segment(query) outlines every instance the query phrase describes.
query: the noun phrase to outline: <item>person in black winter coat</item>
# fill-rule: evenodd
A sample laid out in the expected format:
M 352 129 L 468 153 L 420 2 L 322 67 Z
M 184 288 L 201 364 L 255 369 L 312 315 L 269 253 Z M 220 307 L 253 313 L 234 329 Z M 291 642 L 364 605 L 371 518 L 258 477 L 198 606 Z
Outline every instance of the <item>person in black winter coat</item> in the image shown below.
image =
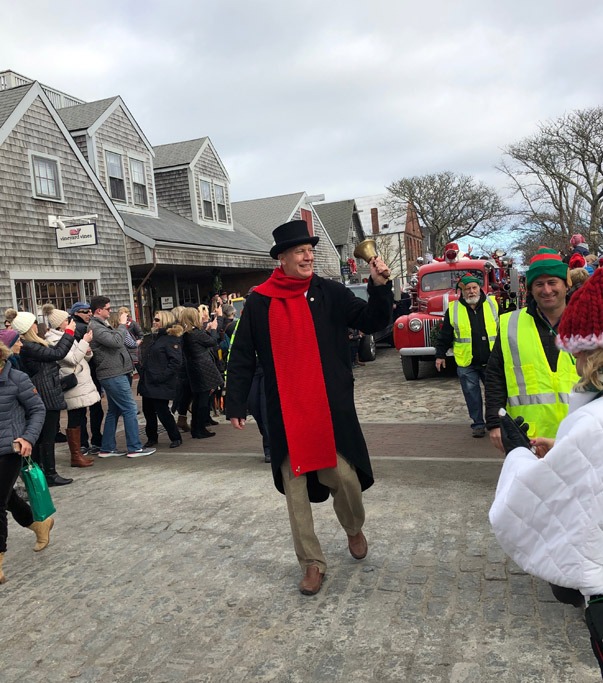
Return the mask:
M 30 528 L 36 535 L 37 541 L 34 551 L 43 550 L 48 545 L 50 530 L 55 522 L 50 516 L 43 522 L 35 522 L 29 505 L 13 489 L 22 465 L 22 458 L 31 455 L 33 445 L 41 432 L 45 415 L 44 405 L 26 374 L 15 369 L 12 363 L 8 362 L 11 352 L 5 345 L 0 343 L 0 585 L 6 581 L 2 566 L 7 547 L 8 526 L 7 521 L 7 511 L 10 511 L 16 522 L 23 527 Z
M 151 336 L 146 334 L 140 347 L 138 392 L 142 397 L 142 408 L 146 423 L 145 429 L 147 438 L 146 448 L 158 444 L 158 417 L 166 430 L 171 441 L 170 448 L 176 448 L 182 444 L 181 436 L 169 407 L 169 401 L 174 400 L 177 394 L 179 373 L 182 362 L 182 349 L 181 338 L 184 330 L 181 326 L 174 324 L 174 317 L 169 311 L 157 311 L 154 316 Z
M 191 437 L 196 438 L 208 438 L 214 436 L 215 432 L 209 431 L 206 426 L 210 419 L 209 399 L 211 395 L 223 382 L 222 377 L 216 366 L 211 350 L 217 348 L 218 341 L 202 328 L 202 321 L 197 309 L 187 308 L 182 313 L 180 321 L 184 329 L 183 342 L 183 352 L 186 359 L 187 372 L 192 395 L 191 417 Z
M 42 430 L 33 450 L 33 459 L 43 468 L 49 487 L 70 484 L 74 479 L 61 477 L 56 471 L 55 458 L 55 437 L 59 428 L 60 411 L 67 408 L 60 382 L 58 361 L 66 356 L 74 342 L 75 321 L 70 321 L 64 334 L 55 347 L 50 347 L 46 341 L 39 336 L 37 322 L 33 314 L 26 312 L 19 312 L 12 323 L 13 329 L 20 333 L 23 341 L 23 347 L 20 355 L 23 368 L 36 388 L 46 408 L 46 416 Z
M 90 423 L 90 437 L 88 434 L 86 413 L 84 413 L 80 427 L 82 452 L 92 456 L 99 453 L 102 440 L 102 433 L 101 429 L 104 416 L 104 410 L 100 401 L 89 407 Z M 89 302 L 76 302 L 71 308 L 69 312 L 76 324 L 75 337 L 75 341 L 80 341 L 87 332 L 89 323 L 92 316 Z M 102 389 L 96 375 L 96 370 L 94 356 L 89 361 L 90 374 L 98 392 L 102 397 Z

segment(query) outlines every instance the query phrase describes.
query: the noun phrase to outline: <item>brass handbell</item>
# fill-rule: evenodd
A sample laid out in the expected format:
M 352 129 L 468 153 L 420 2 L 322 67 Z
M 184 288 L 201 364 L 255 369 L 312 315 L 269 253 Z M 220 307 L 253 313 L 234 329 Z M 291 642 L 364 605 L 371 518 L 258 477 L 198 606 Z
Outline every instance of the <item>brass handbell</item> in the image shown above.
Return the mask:
M 369 238 L 362 241 L 356 246 L 353 254 L 355 258 L 361 258 L 368 263 L 375 257 L 377 256 L 376 243 L 374 239 Z
M 367 238 L 359 243 L 356 247 L 353 254 L 355 258 L 360 258 L 370 264 L 373 258 L 377 257 L 376 241 L 371 238 Z M 380 274 L 387 279 L 390 277 L 390 270 L 388 268 L 380 273 Z

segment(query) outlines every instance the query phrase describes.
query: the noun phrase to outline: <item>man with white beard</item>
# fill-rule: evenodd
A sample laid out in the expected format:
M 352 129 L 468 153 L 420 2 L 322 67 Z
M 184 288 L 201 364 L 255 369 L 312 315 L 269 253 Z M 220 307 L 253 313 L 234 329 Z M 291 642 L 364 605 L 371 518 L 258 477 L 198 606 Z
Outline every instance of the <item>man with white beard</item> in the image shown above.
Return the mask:
M 497 334 L 498 320 L 498 305 L 494 297 L 487 297 L 481 288 L 481 281 L 471 273 L 466 273 L 457 284 L 457 289 L 461 290 L 461 297 L 449 304 L 436 344 L 436 368 L 439 372 L 442 367 L 446 368 L 446 351 L 452 347 L 457 367 L 457 371 L 472 424 L 472 437 L 483 438 L 486 433 L 481 386 L 484 382 L 486 365 Z

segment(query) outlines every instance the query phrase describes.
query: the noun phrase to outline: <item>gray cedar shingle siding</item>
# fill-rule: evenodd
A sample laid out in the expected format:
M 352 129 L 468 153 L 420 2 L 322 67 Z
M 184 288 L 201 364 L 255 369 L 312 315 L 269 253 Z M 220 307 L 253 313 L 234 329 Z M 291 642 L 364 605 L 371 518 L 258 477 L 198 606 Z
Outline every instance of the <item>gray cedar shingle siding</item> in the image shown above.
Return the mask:
M 0 147 L 0 306 L 13 305 L 9 276 L 9 270 L 36 271 L 43 280 L 52 276 L 52 272 L 100 271 L 102 291 L 110 296 L 116 302 L 130 302 L 129 279 L 123 231 L 42 102 L 37 98 Z M 48 214 L 75 215 L 98 214 L 97 224 L 99 244 L 95 246 L 61 249 L 57 249 L 54 229 L 48 226 Z M 65 203 L 61 203 L 39 200 L 32 197 L 31 177 L 28 150 L 40 152 L 57 157 L 60 162 Z
M 128 153 L 134 153 L 132 158 L 144 160 L 147 190 L 148 208 L 150 212 L 155 212 L 155 196 L 152 159 L 149 151 L 120 105 L 100 127 L 95 134 L 97 153 L 97 166 L 99 179 L 110 195 L 108 178 L 106 172 L 106 158 L 105 153 L 106 149 L 122 154 L 122 163 L 127 204 L 131 206 L 135 206 L 134 202 Z M 119 210 L 124 210 L 124 202 L 114 201 Z
M 86 135 L 78 136 L 73 138 L 80 151 L 86 160 L 88 160 L 88 150 L 86 140 Z
M 172 211 L 190 220 L 193 220 L 188 174 L 188 169 L 184 168 L 180 169 L 164 171 L 155 174 L 155 184 L 159 206 Z

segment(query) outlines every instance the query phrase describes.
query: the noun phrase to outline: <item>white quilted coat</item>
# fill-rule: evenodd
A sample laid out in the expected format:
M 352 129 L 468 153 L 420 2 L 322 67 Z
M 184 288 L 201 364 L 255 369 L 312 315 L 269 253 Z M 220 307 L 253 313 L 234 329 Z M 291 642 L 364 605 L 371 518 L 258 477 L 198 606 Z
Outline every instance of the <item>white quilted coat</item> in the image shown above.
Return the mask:
M 74 343 L 66 357 L 58 363 L 61 377 L 74 372 L 78 379 L 78 384 L 72 389 L 64 393 L 68 410 L 72 410 L 90 406 L 100 401 L 100 396 L 92 379 L 88 361 L 93 355 L 86 355 L 91 346 L 84 339 Z M 64 334 L 60 330 L 49 329 L 45 336 L 46 341 L 53 347 Z
M 494 502 L 489 513 L 491 525 L 502 548 L 524 571 L 557 585 L 580 590 L 584 595 L 603 594 L 603 397 L 593 401 L 595 393 L 574 393 L 570 399 L 570 412 L 559 426 L 555 446 L 540 460 L 526 448 L 513 449 L 506 457 L 498 483 Z

